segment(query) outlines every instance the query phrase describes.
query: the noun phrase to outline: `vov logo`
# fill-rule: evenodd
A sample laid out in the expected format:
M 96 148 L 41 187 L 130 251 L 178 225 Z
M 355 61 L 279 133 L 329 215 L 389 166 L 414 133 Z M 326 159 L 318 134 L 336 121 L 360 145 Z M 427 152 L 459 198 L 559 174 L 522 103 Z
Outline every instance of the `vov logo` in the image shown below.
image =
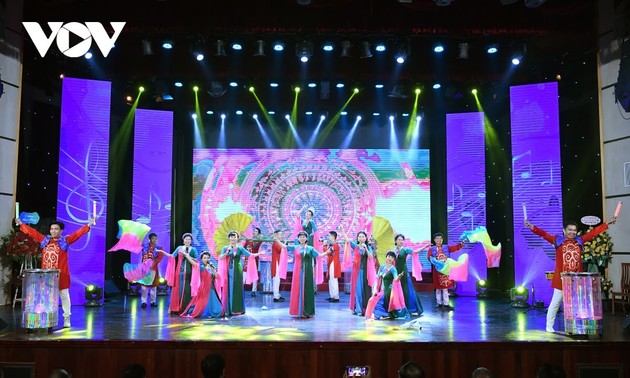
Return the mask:
M 72 22 L 67 23 L 59 22 L 48 22 L 51 33 L 47 36 L 38 22 L 23 22 L 23 25 L 35 45 L 41 57 L 45 56 L 55 39 L 60 52 L 66 56 L 72 58 L 82 57 L 89 51 L 92 46 L 92 41 L 96 42 L 97 45 L 104 57 L 107 57 L 115 42 L 119 36 L 126 22 L 109 22 L 114 31 L 113 35 L 110 37 L 101 23 L 97 22 L 84 22 L 86 23 Z M 70 32 L 82 40 L 70 47 Z

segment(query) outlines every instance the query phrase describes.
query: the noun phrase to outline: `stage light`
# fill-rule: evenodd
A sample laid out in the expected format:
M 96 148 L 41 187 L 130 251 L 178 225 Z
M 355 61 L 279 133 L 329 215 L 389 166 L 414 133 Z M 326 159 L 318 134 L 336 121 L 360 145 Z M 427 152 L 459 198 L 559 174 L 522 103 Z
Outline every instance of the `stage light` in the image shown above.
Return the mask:
M 378 112 L 373 112 L 372 115 L 375 116 L 380 116 L 380 113 Z
M 459 44 L 459 48 L 458 57 L 460 59 L 468 59 L 469 57 L 469 44 L 465 42 L 463 42 Z
M 432 88 L 434 89 L 438 89 L 441 88 L 441 84 L 437 83 L 433 84 Z
M 63 80 L 65 76 L 63 73 L 59 75 L 59 78 Z M 0 96 L 2 92 L 0 90 Z
M 476 284 L 476 289 L 477 295 L 476 293 L 477 298 L 484 298 L 488 297 L 488 291 L 487 293 L 488 285 L 487 280 L 479 279 Z
M 421 89 L 420 88 L 416 88 L 414 92 L 416 93 L 414 94 L 420 94 L 421 93 Z
M 236 110 L 236 115 L 242 115 L 243 113 L 243 111 L 241 110 Z
M 209 110 L 205 112 L 207 113 L 206 114 L 210 115 L 214 114 L 214 112 L 210 110 Z
M 215 46 L 214 55 L 217 56 L 226 56 L 225 46 L 225 42 L 222 40 L 218 40 L 215 42 Z
M 344 116 L 348 114 L 347 111 L 343 111 L 339 114 L 343 116 Z
M 352 44 L 349 40 L 345 40 L 341 42 L 341 51 L 340 56 L 343 57 L 351 57 L 351 50 Z
M 514 56 L 511 61 L 513 65 L 519 65 L 521 61 L 521 57 L 519 56 Z
M 131 96 L 126 96 L 126 102 L 131 103 L 133 101 L 133 97 Z
M 382 84 L 376 84 L 375 87 L 377 89 L 381 89 L 385 86 Z
M 434 47 L 433 51 L 437 53 L 440 53 L 444 51 L 444 46 L 442 44 L 438 44 Z
M 199 87 L 195 85 L 194 87 L 193 85 L 193 90 L 194 92 L 198 92 L 199 88 Z
M 408 57 L 410 48 L 409 49 L 409 44 L 405 42 L 400 42 L 396 44 L 395 53 L 395 60 L 400 64 L 404 63 Z
M 268 111 L 268 114 L 271 115 L 275 115 L 276 112 L 274 111 Z
M 257 113 L 256 115 L 255 112 L 252 116 L 253 119 L 258 119 Z
M 165 40 L 162 45 L 163 48 L 168 50 L 173 48 L 173 42 L 170 40 Z
M 233 82 L 235 81 L 231 82 L 228 84 L 232 87 L 236 87 L 238 86 L 237 82 Z
M 281 42 L 275 42 L 273 48 L 273 50 L 279 52 L 284 50 L 284 44 Z
M 301 90 L 302 89 L 298 86 L 297 85 L 294 89 L 295 93 L 299 93 Z
M 312 43 L 308 41 L 303 41 L 296 44 L 296 53 L 302 62 L 308 62 L 308 61 L 312 55 Z
M 196 53 L 195 58 L 198 61 L 203 61 L 203 60 L 205 57 L 203 53 L 198 53 L 200 52 Z
M 390 122 L 393 122 L 395 118 L 393 115 L 390 115 L 389 118 Z M 375 114 L 377 114 L 376 112 Z
M 498 52 L 498 45 L 494 44 L 492 44 L 488 46 L 487 51 L 488 54 L 494 54 Z
M 510 298 L 512 307 L 521 308 L 525 308 L 529 307 L 528 303 L 529 296 L 529 292 L 527 288 L 523 286 L 518 286 L 510 289 Z
M 361 46 L 361 53 L 360 58 L 368 58 L 372 57 L 371 47 L 370 42 L 366 41 L 362 41 Z
M 153 55 L 153 52 L 152 45 L 151 41 L 147 39 L 143 39 L 141 42 L 142 46 L 142 52 L 144 56 L 148 56 Z
M 317 86 L 317 84 L 312 82 L 308 84 L 308 86 L 309 88 L 313 88 Z
M 334 50 L 334 46 L 331 42 L 327 42 L 323 44 L 322 49 L 325 51 L 329 52 Z
M 145 88 L 142 86 L 141 85 L 138 89 L 140 93 L 141 91 L 141 93 L 145 91 Z
M 271 84 L 270 82 L 270 87 L 276 88 L 277 86 L 278 88 L 278 83 L 272 82 Z
M 194 112 L 191 116 L 192 119 L 195 120 L 197 119 L 197 114 L 194 114 Z
M 416 119 L 416 121 L 420 122 L 422 119 L 422 117 L 421 116 L 417 116 Z
M 226 92 L 227 91 L 219 81 L 211 81 L 210 85 L 210 89 L 206 92 L 211 96 L 217 98 L 223 96 Z
M 290 120 L 290 117 L 287 113 L 284 118 L 287 120 Z
M 326 117 L 323 115 L 321 115 L 320 118 L 320 120 L 325 120 Z
M 477 95 L 478 92 L 477 89 L 472 89 L 471 92 L 473 95 Z
M 375 45 L 375 51 L 379 52 L 383 52 L 386 51 L 386 45 L 381 43 Z
M 342 83 L 337 83 L 336 86 L 336 88 L 342 88 L 346 86 Z
M 176 82 L 174 83 L 175 87 L 181 88 L 182 86 L 183 88 L 183 83 L 181 82 Z
M 247 89 L 251 92 L 254 92 L 255 90 L 256 89 L 252 86 L 251 86 Z
M 358 93 L 359 93 L 359 88 L 354 88 L 353 91 L 355 94 Z
M 238 42 L 234 42 L 232 45 L 232 49 L 238 51 L 239 51 L 243 49 L 242 45 Z
M 223 120 L 227 117 L 226 116 L 223 112 L 220 117 L 221 117 L 222 121 Z
M 255 43 L 254 47 L 254 51 L 253 56 L 265 56 L 265 51 L 264 49 L 265 45 L 265 41 L 263 40 L 257 40 Z
M 362 118 L 359 114 L 356 118 L 357 121 L 360 121 Z
M 84 56 L 86 60 L 87 59 L 90 60 L 93 56 L 93 54 L 92 53 L 88 51 Z
M 169 293 L 169 287 L 165 278 L 161 276 L 158 280 L 158 284 L 157 291 L 156 295 L 161 296 L 167 296 Z
M 85 306 L 88 307 L 95 307 L 103 305 L 100 301 L 103 299 L 103 292 L 102 288 L 96 285 L 92 284 L 88 284 L 85 288 L 85 293 L 84 291 L 86 301 Z
M 307 111 L 306 110 L 305 115 L 311 115 L 314 113 L 311 111 Z
M 402 116 L 404 117 L 408 117 L 411 115 L 408 113 L 402 113 Z

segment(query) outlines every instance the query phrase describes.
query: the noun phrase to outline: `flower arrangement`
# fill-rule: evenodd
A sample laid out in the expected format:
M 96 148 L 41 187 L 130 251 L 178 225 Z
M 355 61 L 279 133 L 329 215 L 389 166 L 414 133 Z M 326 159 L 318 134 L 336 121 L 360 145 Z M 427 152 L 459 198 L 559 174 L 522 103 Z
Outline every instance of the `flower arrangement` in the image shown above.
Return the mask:
M 587 264 L 587 272 L 603 272 L 612 258 L 612 254 L 613 244 L 610 236 L 607 232 L 603 232 L 584 244 L 582 256 L 582 263 Z M 588 230 L 592 229 L 592 227 Z
M 606 278 L 603 278 L 601 282 L 602 297 L 605 299 L 607 299 L 609 298 L 609 294 L 613 286 L 613 285 L 612 281 Z
M 10 233 L 0 238 L 0 260 L 3 266 L 10 266 L 13 262 L 21 264 L 27 256 L 30 257 L 35 255 L 39 246 L 37 242 L 29 237 L 25 234 L 19 231 L 11 230 Z

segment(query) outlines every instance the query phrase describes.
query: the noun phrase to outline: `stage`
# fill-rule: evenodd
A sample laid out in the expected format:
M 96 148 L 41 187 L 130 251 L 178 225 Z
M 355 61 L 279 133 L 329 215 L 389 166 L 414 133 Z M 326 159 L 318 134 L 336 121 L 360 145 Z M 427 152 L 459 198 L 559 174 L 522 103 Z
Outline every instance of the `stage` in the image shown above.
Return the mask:
M 395 377 L 396 368 L 407 360 L 418 361 L 425 369 L 429 377 L 466 377 L 478 366 L 487 366 L 498 376 L 533 377 L 539 364 L 549 361 L 563 365 L 569 377 L 576 376 L 579 369 L 596 364 L 628 375 L 627 351 L 630 347 L 630 335 L 623 331 L 621 310 L 614 315 L 605 312 L 603 335 L 599 336 L 572 336 L 563 332 L 561 312 L 556 323 L 557 334 L 544 332 L 546 308 L 514 309 L 506 299 L 463 297 L 452 298 L 453 311 L 436 309 L 432 291 L 419 292 L 425 313 L 410 319 L 367 321 L 362 317 L 353 315 L 348 308 L 348 295 L 342 293 L 340 303 L 327 302 L 328 293 L 320 290 L 316 296 L 316 316 L 312 319 L 297 319 L 288 315 L 288 302 L 273 302 L 272 295 L 259 293 L 255 298 L 246 293 L 247 314 L 219 320 L 181 318 L 167 313 L 168 297 L 158 296 L 158 307 L 140 308 L 138 296 L 117 296 L 108 299 L 102 307 L 72 306 L 72 329 L 55 328 L 52 333 L 28 333 L 20 328 L 21 308 L 0 307 L 0 317 L 9 324 L 0 334 L 0 364 L 32 363 L 37 378 L 46 376 L 51 369 L 64 367 L 78 377 L 116 377 L 128 363 L 141 363 L 147 367 L 147 377 L 200 377 L 199 364 L 204 355 L 211 352 L 220 352 L 226 357 L 228 377 L 340 377 L 346 365 L 371 365 L 373 377 Z

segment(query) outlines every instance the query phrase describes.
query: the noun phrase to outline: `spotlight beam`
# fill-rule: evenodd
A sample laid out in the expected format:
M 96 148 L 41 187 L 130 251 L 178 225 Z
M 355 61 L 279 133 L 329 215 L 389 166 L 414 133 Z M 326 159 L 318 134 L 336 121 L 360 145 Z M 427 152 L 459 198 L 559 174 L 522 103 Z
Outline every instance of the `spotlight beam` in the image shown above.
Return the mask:
M 342 113 L 347 107 L 351 101 L 358 92 L 353 91 L 349 98 L 344 104 L 326 125 L 321 133 L 321 135 L 317 137 L 315 145 L 318 147 L 321 147 L 323 143 L 332 131 L 335 125 L 338 121 Z
M 315 141 L 319 133 L 321 126 L 323 123 L 325 119 L 325 117 L 323 116 L 319 118 L 321 119 L 320 120 L 313 133 L 309 139 L 307 143 L 307 148 L 313 148 L 314 144 Z
M 350 145 L 352 139 L 361 120 L 361 116 L 357 116 L 356 120 L 347 136 L 345 138 L 341 146 L 341 149 L 347 149 Z
M 138 106 L 140 98 L 144 90 L 139 90 L 138 94 L 131 108 L 125 118 L 119 130 L 113 139 L 110 152 L 113 156 L 124 156 L 129 149 L 130 148 L 129 143 L 131 135 L 133 132 L 133 126 L 135 118 L 135 112 Z M 125 159 L 115 159 L 113 164 L 111 173 L 114 180 L 119 177 L 122 177 L 122 169 Z
M 282 137 L 279 126 L 275 122 L 270 116 L 266 108 L 260 100 L 257 95 L 255 91 L 249 91 L 254 97 L 260 109 L 271 129 L 273 135 L 276 140 L 281 143 Z
M 407 130 L 405 140 L 404 147 L 409 148 L 412 137 L 414 133 L 419 126 L 419 122 L 416 120 L 417 116 L 418 105 L 418 101 L 420 93 L 419 91 L 416 91 L 414 104 Z
M 286 141 L 287 143 L 286 147 L 292 147 L 293 142 L 297 143 L 298 148 L 304 148 L 304 144 L 297 132 L 297 131 L 292 122 L 289 116 L 287 119 L 289 126 L 288 132 L 289 130 L 293 136 L 293 139 L 291 140 Z
M 274 148 L 273 142 L 271 140 L 259 120 L 257 116 L 254 119 L 258 127 L 260 133 L 265 145 L 265 148 L 270 149 Z

